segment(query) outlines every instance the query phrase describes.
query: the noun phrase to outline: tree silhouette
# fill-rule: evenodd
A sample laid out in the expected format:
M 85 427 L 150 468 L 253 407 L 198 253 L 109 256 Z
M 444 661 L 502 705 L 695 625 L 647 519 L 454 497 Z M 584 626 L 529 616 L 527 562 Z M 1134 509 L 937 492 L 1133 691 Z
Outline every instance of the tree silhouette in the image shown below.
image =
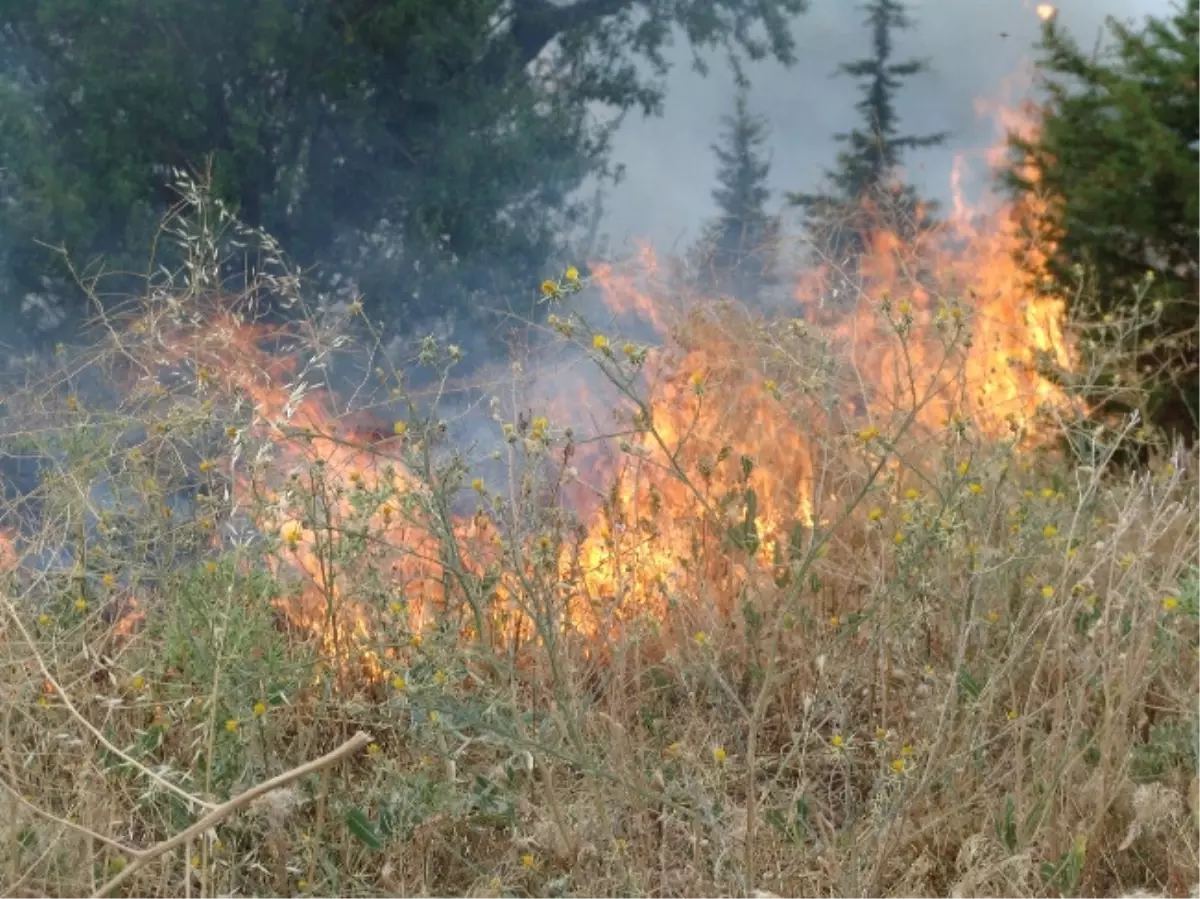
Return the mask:
M 775 260 L 780 231 L 780 220 L 766 211 L 771 192 L 766 184 L 771 164 L 764 156 L 764 145 L 770 134 L 765 118 L 750 111 L 744 88 L 738 93 L 733 113 L 722 117 L 723 129 L 720 142 L 711 146 L 718 162 L 717 185 L 711 193 L 719 209 L 719 215 L 707 224 L 698 245 L 691 251 L 692 263 L 699 273 L 699 285 L 704 289 L 749 301 L 758 297 L 762 289 L 777 283 Z
M 829 186 L 825 192 L 788 194 L 788 201 L 804 210 L 808 231 L 817 251 L 845 271 L 870 246 L 871 234 L 881 226 L 909 237 L 925 223 L 932 204 L 922 202 L 911 186 L 896 182 L 897 170 L 906 151 L 940 145 L 947 134 L 901 135 L 895 97 L 906 79 L 929 70 L 927 61 L 920 59 L 894 61 L 894 32 L 911 28 L 913 23 L 903 3 L 898 0 L 872 0 L 865 8 L 872 37 L 872 55 L 840 66 L 838 73 L 860 80 L 862 97 L 855 107 L 862 117 L 862 126 L 835 137 L 843 146 L 835 168 L 824 173 Z

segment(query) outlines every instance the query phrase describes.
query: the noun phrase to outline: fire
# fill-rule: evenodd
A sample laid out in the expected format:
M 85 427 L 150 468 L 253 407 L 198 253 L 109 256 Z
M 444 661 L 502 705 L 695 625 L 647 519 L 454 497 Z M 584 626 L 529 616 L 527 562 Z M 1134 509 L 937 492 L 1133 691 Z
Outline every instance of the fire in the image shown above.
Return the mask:
M 0 528 L 0 574 L 5 574 L 14 570 L 18 563 L 18 555 L 15 537 L 11 530 L 4 528 Z
M 1036 12 L 1039 19 L 1044 22 L 1051 20 L 1057 15 L 1057 9 L 1053 4 L 1045 3 L 1039 3 L 1036 8 Z
M 836 454 L 852 452 L 846 435 L 885 432 L 909 411 L 927 436 L 967 425 L 991 439 L 1037 430 L 1041 409 L 1066 403 L 1062 391 L 1044 376 L 1044 365 L 1070 370 L 1071 355 L 1064 332 L 1064 306 L 1031 290 L 1028 269 L 1038 270 L 1049 247 L 1026 247 L 1020 228 L 1021 210 L 989 196 L 976 207 L 967 203 L 960 188 L 967 160 L 960 159 L 954 170 L 954 204 L 949 219 L 912 242 L 881 229 L 859 267 L 859 293 L 851 309 L 826 307 L 831 272 L 823 268 L 797 274 L 795 296 L 810 323 L 823 326 L 837 346 L 832 350 L 814 338 L 789 340 L 727 319 L 684 317 L 669 328 L 672 353 L 658 356 L 643 378 L 650 400 L 633 418 L 644 426 L 624 449 L 628 463 L 616 474 L 616 487 L 573 562 L 588 610 L 575 616 L 598 628 L 597 607 L 607 616 L 666 618 L 671 594 L 687 595 L 703 607 L 728 612 L 742 585 L 771 571 L 785 554 L 802 549 L 814 523 L 824 523 L 840 489 L 821 480 L 837 468 Z M 664 334 L 664 298 L 647 292 L 660 265 L 641 265 L 642 281 L 604 265 L 595 272 L 612 312 L 640 312 Z M 819 403 L 824 360 L 832 356 L 850 361 L 844 379 L 827 378 L 837 402 Z M 995 115 L 1004 130 L 1031 130 L 1031 119 L 1017 110 L 981 104 L 979 111 Z M 801 374 L 786 384 L 772 375 L 784 355 Z M 1003 149 L 984 154 L 993 165 L 1003 157 Z M 730 544 L 730 530 L 744 538 Z
M 447 475 L 415 477 L 404 462 L 420 458 L 430 435 L 422 426 L 342 413 L 332 392 L 306 384 L 296 355 L 263 347 L 281 333 L 221 309 L 198 325 L 141 322 L 134 331 L 152 335 L 134 390 L 155 394 L 164 376 L 189 379 L 205 403 L 246 397 L 254 408 L 247 429 L 228 428 L 221 470 L 231 483 L 231 514 L 252 512 L 256 529 L 279 540 L 273 573 L 296 586 L 280 603 L 291 622 L 317 635 L 329 659 L 359 662 L 367 678 L 380 679 L 402 659 L 375 639 L 392 631 L 414 643 L 456 589 L 471 581 L 489 584 L 473 619 L 462 626 L 481 638 L 504 641 L 523 631 L 533 603 L 525 587 L 540 571 L 569 614 L 558 626 L 597 636 L 636 618 L 675 628 L 672 605 L 687 597 L 696 616 L 729 616 L 747 587 L 784 577 L 787 559 L 812 548 L 815 529 L 831 523 L 841 496 L 851 496 L 862 480 L 842 460 L 911 413 L 927 435 L 963 421 L 993 437 L 1036 425 L 1039 408 L 1064 401 L 1058 389 L 1038 372 L 1045 362 L 1070 368 L 1062 306 L 1032 293 L 1014 252 L 1022 246 L 1018 211 L 989 197 L 981 209 L 969 206 L 958 189 L 964 170 L 956 166 L 954 206 L 946 222 L 912 242 L 881 229 L 859 267 L 860 291 L 851 309 L 821 309 L 831 272 L 806 270 L 795 277 L 797 319 L 764 324 L 724 307 L 668 317 L 668 277 L 648 246 L 632 267 L 592 266 L 608 308 L 647 320 L 666 345 L 649 353 L 598 334 L 585 342 L 586 352 L 609 370 L 634 371 L 645 402 L 623 401 L 630 428 L 616 441 L 619 464 L 604 465 L 590 445 L 578 444 L 576 465 L 607 481 L 581 537 L 502 534 L 480 499 L 477 513 L 438 523 L 431 491 L 466 489 Z M 550 426 L 539 417 L 531 432 L 512 432 L 509 442 L 550 442 Z M 359 570 L 384 572 L 376 583 L 353 575 Z M 0 563 L 9 542 L 0 534 Z
M 223 471 L 231 480 L 231 513 L 252 514 L 256 529 L 279 540 L 279 550 L 272 560 L 272 572 L 295 587 L 279 604 L 293 624 L 317 635 L 328 658 L 357 663 L 370 680 L 383 677 L 388 661 L 368 645 L 383 626 L 418 636 L 443 599 L 444 583 L 437 536 L 424 515 L 428 490 L 409 474 L 403 461 L 403 451 L 421 439 L 402 423 L 386 422 L 370 414 L 348 415 L 337 410 L 337 398 L 324 387 L 306 387 L 295 356 L 264 347 L 284 335 L 277 329 L 246 321 L 227 310 L 217 310 L 201 327 L 143 323 L 142 331 L 161 335 L 152 344 L 155 361 L 132 388 L 153 395 L 161 378 L 192 376 L 197 394 L 235 409 L 242 397 L 253 405 L 249 428 L 228 427 L 226 459 L 210 472 Z M 466 553 L 463 565 L 477 568 L 493 546 L 494 529 L 479 516 L 453 523 L 453 535 Z M 361 563 L 375 565 L 387 575 L 374 589 L 388 594 L 386 602 L 369 602 L 339 569 Z M 355 534 L 371 536 L 353 560 L 342 555 Z

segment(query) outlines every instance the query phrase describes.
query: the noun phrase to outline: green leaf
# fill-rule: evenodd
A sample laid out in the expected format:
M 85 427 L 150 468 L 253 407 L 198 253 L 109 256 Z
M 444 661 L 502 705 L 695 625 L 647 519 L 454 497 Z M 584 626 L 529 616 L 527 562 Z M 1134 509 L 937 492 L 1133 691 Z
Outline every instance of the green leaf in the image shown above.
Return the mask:
M 357 806 L 352 806 L 346 811 L 345 820 L 350 831 L 359 841 L 372 850 L 381 851 L 384 847 L 384 842 L 380 834 L 361 808 Z
M 965 667 L 959 670 L 957 678 L 957 685 L 960 698 L 964 698 L 977 699 L 981 692 L 981 685 Z
M 1005 801 L 1003 816 L 997 822 L 996 827 L 997 835 L 1001 842 L 1010 853 L 1016 853 L 1019 845 L 1015 817 L 1015 801 L 1012 795 L 1007 795 Z

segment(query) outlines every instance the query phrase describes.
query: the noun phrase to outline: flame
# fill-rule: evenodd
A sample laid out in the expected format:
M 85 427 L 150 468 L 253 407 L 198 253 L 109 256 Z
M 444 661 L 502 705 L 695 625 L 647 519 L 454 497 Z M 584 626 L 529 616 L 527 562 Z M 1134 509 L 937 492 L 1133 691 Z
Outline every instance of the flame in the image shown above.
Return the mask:
M 1069 370 L 1073 360 L 1064 332 L 1065 311 L 1061 303 L 1031 291 L 1029 270 L 1039 271 L 1051 247 L 1028 247 L 1019 225 L 1028 206 L 1006 204 L 993 195 L 968 204 L 962 188 L 970 160 L 960 156 L 952 172 L 953 206 L 947 221 L 911 240 L 881 228 L 859 266 L 858 297 L 849 310 L 825 304 L 835 273 L 826 267 L 797 274 L 795 296 L 811 322 L 823 325 L 840 345 L 834 355 L 850 360 L 850 377 L 832 407 L 815 401 L 811 391 L 820 379 L 819 341 L 795 349 L 802 378 L 786 386 L 772 379 L 772 359 L 791 350 L 778 340 L 722 317 L 664 322 L 665 295 L 651 293 L 660 266 L 643 252 L 634 274 L 597 266 L 595 276 L 613 313 L 636 312 L 669 336 L 675 354 L 658 356 L 641 379 L 650 396 L 639 417 L 654 424 L 628 440 L 609 502 L 596 514 L 587 539 L 564 567 L 564 578 L 582 585 L 573 617 L 592 633 L 614 618 L 648 617 L 668 624 L 672 596 L 686 595 L 711 613 L 727 613 L 744 585 L 775 570 L 784 547 L 802 546 L 815 523 L 826 523 L 838 492 L 827 485 L 820 496 L 816 472 L 830 468 L 830 447 L 861 424 L 868 434 L 911 409 L 927 434 L 972 422 L 978 433 L 995 438 L 1037 429 L 1040 410 L 1067 402 L 1060 389 L 1040 373 L 1046 363 Z M 1001 131 L 1032 135 L 1035 124 L 1028 108 L 982 102 L 976 111 L 994 118 Z M 744 514 L 755 530 L 731 548 L 727 535 Z M 1000 164 L 1007 154 L 1003 145 L 981 154 L 990 166 Z M 958 333 L 961 349 L 947 351 L 946 336 Z
M 1053 4 L 1045 3 L 1039 3 L 1036 7 L 1036 13 L 1039 19 L 1044 22 L 1049 21 L 1057 15 L 1057 9 Z
M 9 573 L 17 568 L 19 555 L 16 546 L 16 537 L 12 530 L 7 528 L 0 528 L 0 575 Z
M 278 602 L 290 621 L 316 635 L 329 659 L 355 663 L 369 681 L 404 661 L 394 648 L 377 649 L 389 630 L 418 637 L 448 598 L 444 543 L 455 541 L 457 574 L 493 583 L 488 619 L 466 626 L 502 641 L 522 632 L 530 606 L 521 575 L 548 570 L 568 614 L 560 626 L 597 637 L 638 619 L 667 630 L 685 625 L 670 613 L 683 596 L 691 602 L 687 624 L 702 630 L 729 616 L 746 586 L 782 577 L 782 559 L 811 547 L 814 528 L 827 524 L 840 496 L 854 494 L 855 474 L 829 478 L 855 432 L 885 431 L 919 395 L 918 424 L 932 434 L 955 422 L 972 421 L 982 434 L 1003 435 L 1015 428 L 1035 428 L 1040 407 L 1064 401 L 1058 388 L 1037 373 L 1045 360 L 1070 368 L 1062 305 L 1033 293 L 1015 251 L 1024 248 L 1034 269 L 1048 248 L 1025 248 L 1018 225 L 1023 210 L 990 197 L 973 206 L 964 197 L 966 159 L 952 173 L 954 201 L 946 222 L 912 240 L 879 229 L 861 263 L 854 306 L 835 311 L 824 303 L 834 272 L 824 268 L 796 273 L 794 294 L 808 321 L 763 325 L 728 308 L 668 316 L 669 281 L 652 249 L 643 246 L 633 266 L 593 265 L 594 278 L 612 312 L 643 318 L 664 338 L 665 346 L 647 354 L 638 371 L 646 402 L 611 402 L 633 425 L 619 441 L 615 462 L 580 444 L 577 465 L 605 485 L 578 540 L 532 533 L 513 548 L 484 511 L 452 520 L 443 534 L 428 514 L 431 488 L 406 469 L 404 449 L 415 449 L 422 436 L 370 415 L 346 416 L 329 390 L 303 387 L 297 356 L 265 347 L 286 334 L 219 309 L 199 325 L 140 324 L 154 357 L 132 389 L 156 392 L 164 375 L 192 378 L 199 395 L 250 398 L 254 411 L 248 432 L 232 431 L 225 465 L 235 509 L 253 511 L 257 529 L 281 541 L 273 572 L 297 588 Z M 371 588 L 391 601 L 369 601 L 362 584 L 329 560 L 334 534 L 371 534 L 352 566 L 385 573 Z M 1032 128 L 1030 117 L 1005 105 L 979 104 L 1005 128 Z M 622 352 L 602 339 L 589 350 L 607 365 Z M 961 334 L 970 349 L 946 351 L 945 334 Z M 0 535 L 0 563 L 11 542 Z
M 253 512 L 256 529 L 280 539 L 280 553 L 270 561 L 273 575 L 299 583 L 279 604 L 293 625 L 317 634 L 328 659 L 356 663 L 369 681 L 383 678 L 388 661 L 368 645 L 384 626 L 419 635 L 443 597 L 443 572 L 439 563 L 438 538 L 420 513 L 423 487 L 405 468 L 401 451 L 412 438 L 401 427 L 370 414 L 347 415 L 337 409 L 337 398 L 325 388 L 304 389 L 295 356 L 264 347 L 286 335 L 281 330 L 246 321 L 227 310 L 218 310 L 201 326 L 157 327 L 162 336 L 154 342 L 159 367 L 191 371 L 201 392 L 210 396 L 249 398 L 253 406 L 252 425 L 244 433 L 231 428 L 226 435 L 234 445 L 223 465 L 231 480 L 233 508 Z M 383 614 L 349 592 L 331 559 L 334 543 L 348 533 L 371 534 L 373 543 L 365 552 L 387 577 L 378 587 L 391 597 Z M 478 568 L 477 560 L 487 559 L 495 536 L 489 522 L 478 516 L 454 523 L 454 535 L 467 554 L 463 564 Z M 258 466 L 243 456 L 264 453 L 269 464 Z M 161 370 L 149 370 L 142 380 L 162 378 Z M 154 385 L 140 384 L 134 387 L 155 392 Z

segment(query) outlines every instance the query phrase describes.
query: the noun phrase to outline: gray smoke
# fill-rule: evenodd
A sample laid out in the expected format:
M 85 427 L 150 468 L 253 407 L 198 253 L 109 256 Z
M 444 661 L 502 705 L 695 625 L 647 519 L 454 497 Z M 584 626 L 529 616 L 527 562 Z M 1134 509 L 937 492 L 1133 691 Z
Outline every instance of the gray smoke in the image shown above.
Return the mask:
M 924 194 L 946 202 L 953 156 L 960 151 L 986 148 L 997 142 L 993 122 L 975 117 L 974 99 L 994 96 L 1006 77 L 1030 67 L 1040 29 L 1032 0 L 915 0 L 909 5 L 917 26 L 898 37 L 897 55 L 929 58 L 933 71 L 911 78 L 899 103 L 906 133 L 952 132 L 946 146 L 911 156 L 909 176 Z M 632 240 L 646 239 L 666 253 L 695 239 L 706 217 L 715 212 L 710 195 L 716 168 L 710 146 L 718 133 L 720 117 L 731 110 L 736 90 L 731 71 L 718 56 L 711 56 L 707 78 L 690 69 L 688 48 L 680 47 L 661 119 L 629 118 L 616 139 L 615 157 L 627 167 L 627 179 L 610 193 L 605 229 L 618 250 Z M 811 10 L 796 22 L 800 62 L 790 70 L 774 64 L 749 66 L 751 108 L 767 116 L 772 126 L 772 185 L 779 191 L 813 189 L 838 151 L 832 135 L 856 126 L 856 88 L 851 79 L 831 77 L 838 64 L 864 55 L 869 44 L 859 4 L 840 0 L 813 0 Z M 1094 44 L 1107 16 L 1139 21 L 1147 15 L 1164 16 L 1172 10 L 1169 0 L 1059 0 L 1059 20 L 1085 47 Z

